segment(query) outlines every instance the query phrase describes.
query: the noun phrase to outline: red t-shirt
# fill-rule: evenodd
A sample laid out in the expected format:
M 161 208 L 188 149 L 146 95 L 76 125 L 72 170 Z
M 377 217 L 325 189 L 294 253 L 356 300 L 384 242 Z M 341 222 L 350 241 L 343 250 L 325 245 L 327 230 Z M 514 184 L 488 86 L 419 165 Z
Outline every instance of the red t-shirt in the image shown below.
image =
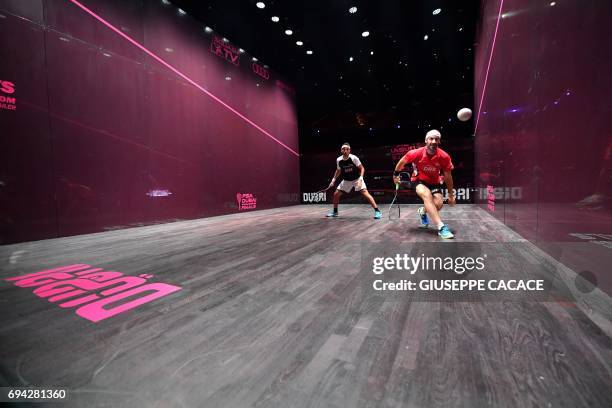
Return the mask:
M 428 184 L 436 185 L 441 183 L 443 179 L 439 171 L 451 171 L 454 167 L 449 154 L 439 148 L 433 156 L 428 155 L 426 147 L 421 147 L 423 148 L 413 149 L 404 155 L 403 160 L 407 163 L 412 163 L 416 166 L 417 174 L 416 179 L 420 180 Z

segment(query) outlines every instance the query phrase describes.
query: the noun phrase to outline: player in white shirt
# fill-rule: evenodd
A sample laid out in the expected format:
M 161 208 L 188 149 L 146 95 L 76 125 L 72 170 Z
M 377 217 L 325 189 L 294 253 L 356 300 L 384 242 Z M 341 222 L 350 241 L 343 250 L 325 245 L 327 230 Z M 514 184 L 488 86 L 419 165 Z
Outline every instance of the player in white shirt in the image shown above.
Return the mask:
M 337 217 L 340 198 L 344 193 L 350 193 L 352 189 L 362 194 L 368 201 L 374 210 L 374 219 L 380 219 L 383 215 L 378 208 L 374 199 L 367 190 L 363 177 L 365 169 L 357 156 L 350 154 L 351 149 L 349 143 L 344 143 L 341 148 L 342 155 L 336 159 L 336 170 L 329 186 L 329 188 L 333 187 L 338 176 L 342 175 L 342 180 L 333 195 L 333 210 L 327 214 L 327 217 Z

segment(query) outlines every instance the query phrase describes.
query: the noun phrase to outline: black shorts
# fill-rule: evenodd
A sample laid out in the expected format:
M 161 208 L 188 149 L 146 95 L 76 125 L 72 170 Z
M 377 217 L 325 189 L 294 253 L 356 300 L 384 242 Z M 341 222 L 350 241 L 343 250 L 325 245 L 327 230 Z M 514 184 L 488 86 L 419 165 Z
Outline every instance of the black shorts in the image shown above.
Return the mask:
M 432 194 L 439 194 L 443 195 L 443 193 L 442 189 L 444 188 L 443 184 L 430 184 L 423 182 L 425 181 L 418 180 L 413 182 L 412 183 L 413 187 L 416 191 L 416 187 L 420 184 L 422 184 L 429 188 Z

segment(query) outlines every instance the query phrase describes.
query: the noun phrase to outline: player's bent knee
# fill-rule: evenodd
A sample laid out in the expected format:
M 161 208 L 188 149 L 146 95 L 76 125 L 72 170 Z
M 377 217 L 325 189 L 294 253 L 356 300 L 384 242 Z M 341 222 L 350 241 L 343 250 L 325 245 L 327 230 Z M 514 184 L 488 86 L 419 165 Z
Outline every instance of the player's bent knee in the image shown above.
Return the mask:
M 421 193 L 417 192 L 420 198 L 424 201 L 433 201 L 433 197 L 431 193 L 428 191 L 422 191 L 420 192 Z

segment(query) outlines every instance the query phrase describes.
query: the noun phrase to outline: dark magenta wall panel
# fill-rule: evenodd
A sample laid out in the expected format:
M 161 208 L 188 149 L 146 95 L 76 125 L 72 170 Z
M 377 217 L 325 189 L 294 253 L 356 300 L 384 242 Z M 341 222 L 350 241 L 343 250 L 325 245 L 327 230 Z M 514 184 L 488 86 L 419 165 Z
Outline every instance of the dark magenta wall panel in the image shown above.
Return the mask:
M 86 233 L 138 225 L 225 214 L 245 210 L 238 207 L 237 194 L 253 194 L 258 209 L 298 203 L 299 169 L 296 114 L 293 95 L 278 87 L 273 71 L 267 80 L 254 73 L 250 56 L 241 53 L 238 67 L 211 52 L 212 35 L 205 33 L 202 26 L 163 2 L 85 0 L 80 3 L 151 52 L 152 56 L 70 1 L 50 0 L 23 4 L 1 0 L 0 34 L 6 79 L 16 83 L 17 110 L 1 109 L 1 133 L 14 135 L 3 140 L 0 194 L 2 212 L 0 240 L 4 243 Z M 44 24 L 36 19 L 44 14 Z
M 608 121 L 612 114 L 612 77 L 609 73 L 612 66 L 612 49 L 605 42 L 612 37 L 612 26 L 607 19 L 612 13 L 612 3 L 608 1 L 583 2 L 578 0 L 551 2 L 533 2 L 525 0 L 504 0 L 498 24 L 501 0 L 483 1 L 476 59 L 476 108 L 480 111 L 475 142 L 476 171 L 475 183 L 480 188 L 493 187 L 494 199 L 479 201 L 496 217 L 576 270 L 596 272 L 601 281 L 608 279 L 607 291 L 612 285 L 607 275 L 612 244 L 612 133 Z M 495 48 L 492 43 L 497 25 Z
M 28 240 L 32 236 L 29 231 L 36 231 L 35 238 L 47 238 L 55 236 L 56 228 L 52 159 L 52 143 L 49 133 L 49 119 L 47 111 L 47 84 L 44 53 L 44 32 L 38 24 L 0 10 L 0 44 L 2 67 L 0 71 L 0 81 L 12 83 L 10 87 L 0 86 L 0 134 L 1 138 L 0 161 L 0 243 Z M 36 2 L 30 2 L 32 9 L 21 8 L 28 16 L 37 14 L 38 10 Z M 9 103 L 6 99 L 15 99 L 14 103 Z

